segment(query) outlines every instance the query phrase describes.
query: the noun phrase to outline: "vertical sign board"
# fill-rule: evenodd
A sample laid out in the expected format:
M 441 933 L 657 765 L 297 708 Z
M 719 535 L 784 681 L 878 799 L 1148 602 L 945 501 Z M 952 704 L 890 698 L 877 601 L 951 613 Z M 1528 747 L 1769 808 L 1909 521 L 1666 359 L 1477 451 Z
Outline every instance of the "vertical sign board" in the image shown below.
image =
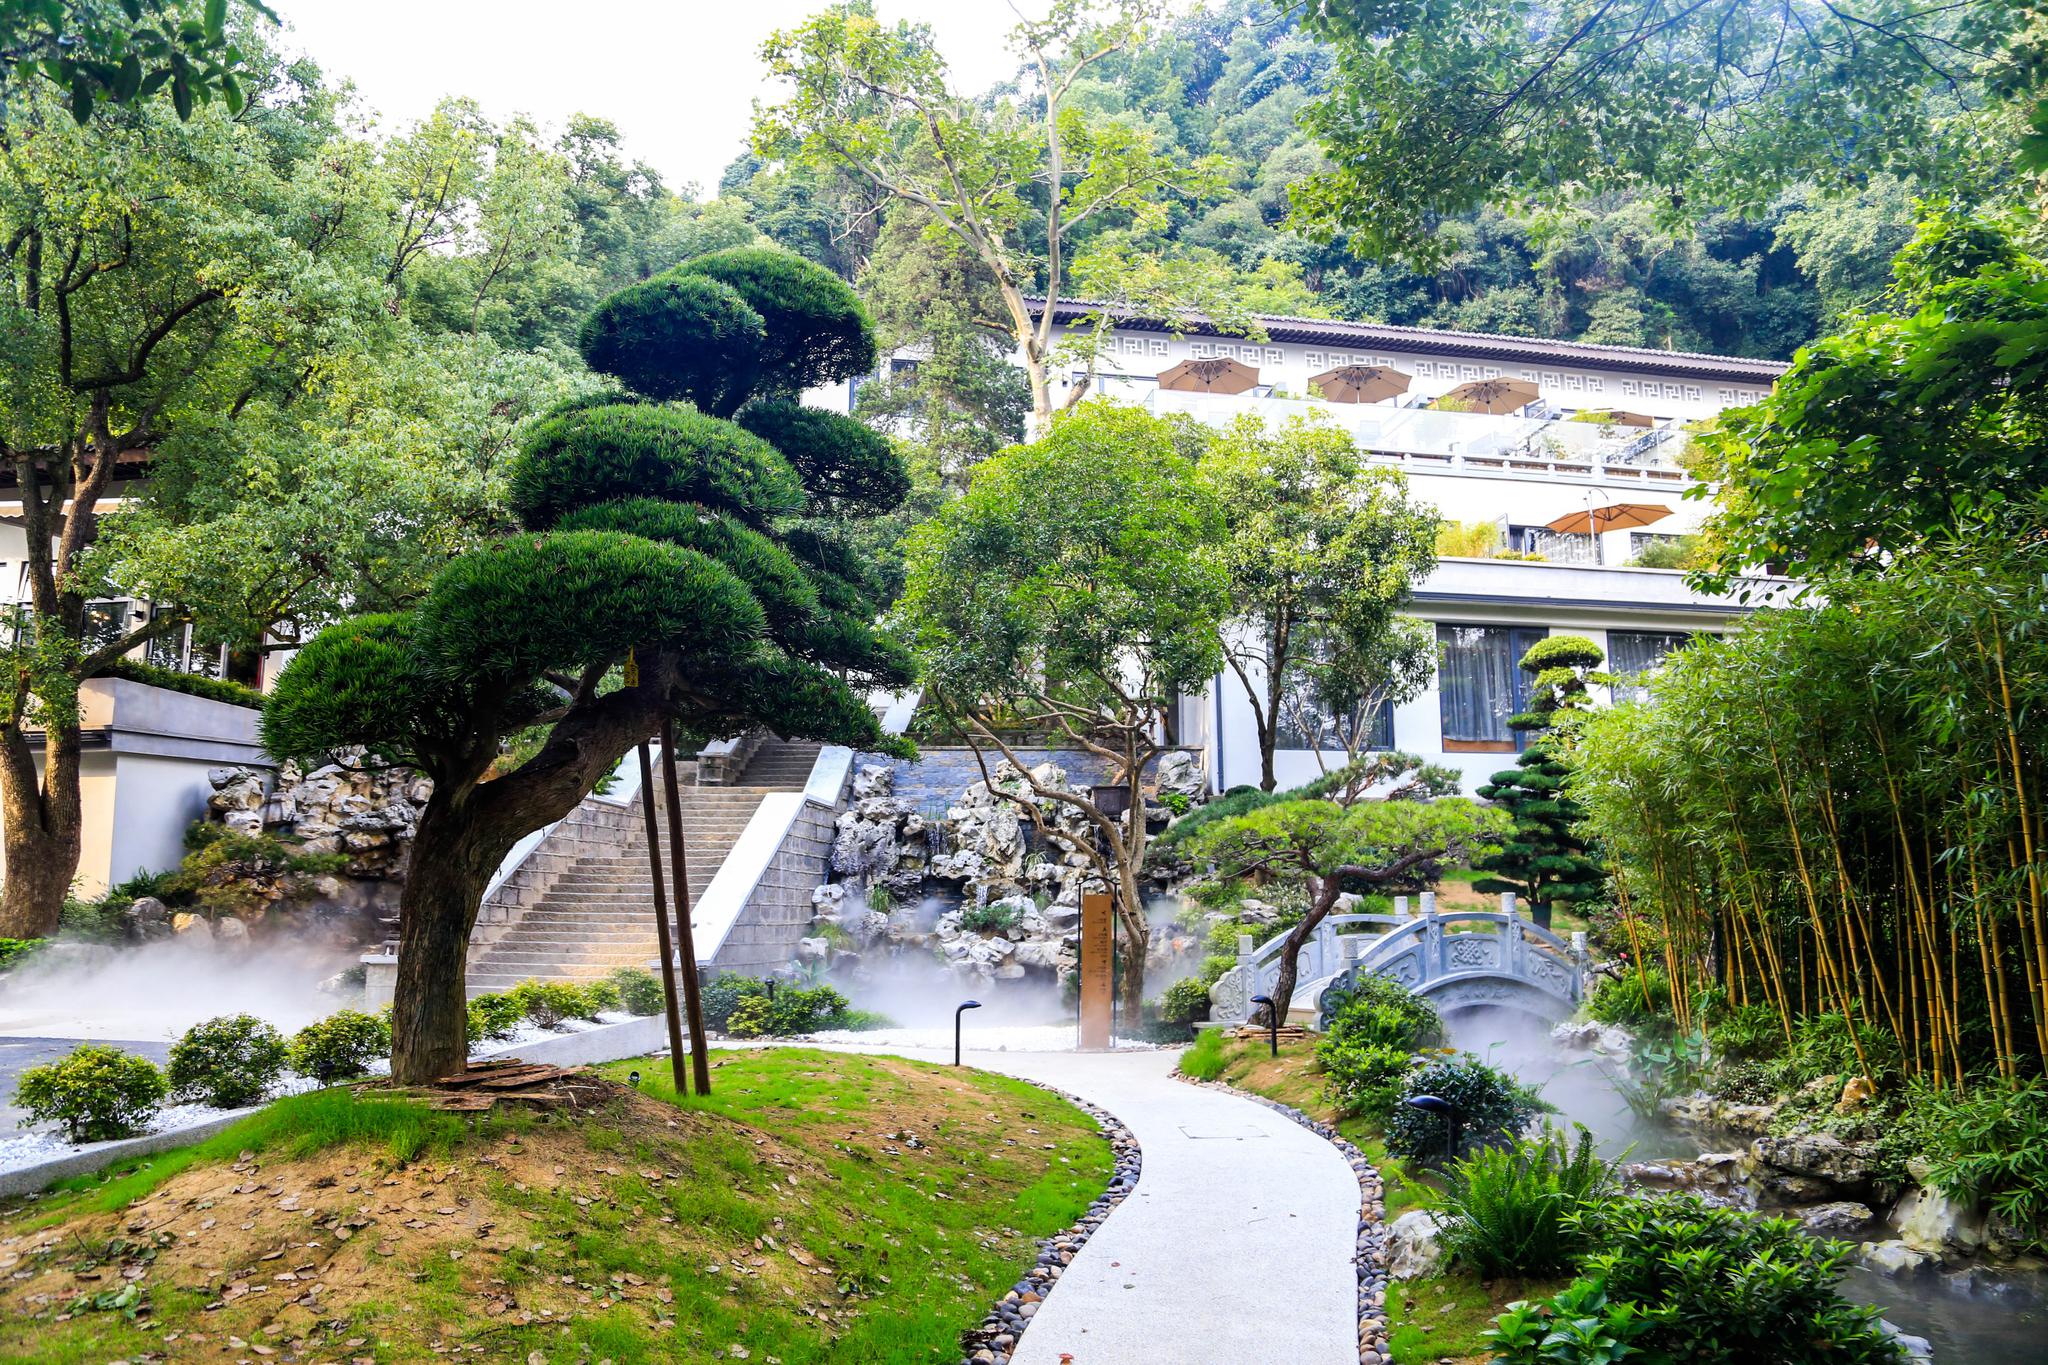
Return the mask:
M 1113 934 L 1112 897 L 1106 893 L 1085 893 L 1082 898 L 1080 949 L 1080 1048 L 1084 1051 L 1111 1048 L 1113 972 Z

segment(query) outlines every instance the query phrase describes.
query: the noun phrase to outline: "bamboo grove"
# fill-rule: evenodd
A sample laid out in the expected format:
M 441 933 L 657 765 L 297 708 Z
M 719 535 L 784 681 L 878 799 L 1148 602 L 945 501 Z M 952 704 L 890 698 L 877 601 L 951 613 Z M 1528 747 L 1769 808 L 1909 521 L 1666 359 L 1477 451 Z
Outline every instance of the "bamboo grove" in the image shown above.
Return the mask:
M 1946 540 L 1880 574 L 1831 582 L 1827 604 L 1761 612 L 1737 635 L 1680 650 L 1655 682 L 1652 704 L 1621 706 L 1590 717 L 1575 735 L 1575 791 L 1611 861 L 1621 927 L 1642 960 L 1663 962 L 1681 1027 L 1690 1027 L 1702 985 L 1719 985 L 1735 1004 L 1768 1003 L 1790 1036 L 1796 1017 L 1823 1012 L 1846 1016 L 1866 1075 L 1900 1071 L 1949 1086 L 1992 1071 L 2011 1083 L 2048 1063 L 2048 921 L 2043 855 L 2048 830 L 2048 507 L 2045 501 L 2004 535 Z

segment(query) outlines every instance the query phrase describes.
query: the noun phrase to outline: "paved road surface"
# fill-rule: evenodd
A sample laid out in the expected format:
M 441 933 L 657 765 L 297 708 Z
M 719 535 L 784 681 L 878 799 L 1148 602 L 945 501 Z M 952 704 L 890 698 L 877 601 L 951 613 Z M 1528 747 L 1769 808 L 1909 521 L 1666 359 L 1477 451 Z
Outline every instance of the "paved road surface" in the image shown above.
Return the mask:
M 1108 1053 L 969 1052 L 968 1064 L 1056 1086 L 1117 1114 L 1144 1148 L 1140 1181 L 1067 1269 L 1020 1342 L 1014 1365 L 1056 1365 L 1069 1352 L 1075 1365 L 1250 1365 L 1259 1361 L 1295 1365 L 1355 1365 L 1357 1355 L 1354 1253 L 1360 1190 L 1351 1169 L 1328 1143 L 1270 1109 L 1219 1091 L 1190 1086 L 1171 1077 L 1178 1054 L 1169 1050 Z M 907 1048 L 888 1050 L 925 1060 L 950 1061 L 950 1054 Z

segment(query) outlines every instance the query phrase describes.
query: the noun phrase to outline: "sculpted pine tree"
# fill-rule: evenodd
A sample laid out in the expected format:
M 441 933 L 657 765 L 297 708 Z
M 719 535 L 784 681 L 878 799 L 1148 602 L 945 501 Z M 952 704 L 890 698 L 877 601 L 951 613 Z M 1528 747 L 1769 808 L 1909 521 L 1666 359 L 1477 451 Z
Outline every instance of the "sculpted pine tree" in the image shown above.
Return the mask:
M 413 611 L 357 618 L 324 630 L 284 670 L 264 717 L 264 744 L 276 756 L 314 757 L 354 744 L 433 777 L 404 891 L 394 1018 L 393 1077 L 414 1084 L 461 1069 L 466 1058 L 464 974 L 469 937 L 488 878 L 520 837 L 570 811 L 632 746 L 670 717 L 685 731 L 729 735 L 750 727 L 868 748 L 888 748 L 862 690 L 909 680 L 907 656 L 870 629 L 879 604 L 836 538 L 845 519 L 886 512 L 908 483 L 891 446 L 847 417 L 793 410 L 787 401 L 805 386 L 865 372 L 875 363 L 871 327 L 850 290 L 825 271 L 781 251 L 747 248 L 714 253 L 611 296 L 588 321 L 580 337 L 588 361 L 635 391 L 572 401 L 532 428 L 510 474 L 511 502 L 525 530 L 451 562 Z M 506 739 L 545 726 L 539 751 L 508 769 Z
M 1483 893 L 1514 892 L 1528 902 L 1536 925 L 1548 929 L 1554 903 L 1593 900 L 1601 894 L 1604 870 L 1577 829 L 1584 812 L 1563 790 L 1571 768 L 1553 734 L 1562 717 L 1586 707 L 1588 682 L 1606 680 L 1593 672 L 1604 660 L 1604 651 L 1582 636 L 1551 636 L 1533 645 L 1520 662 L 1521 669 L 1536 675 L 1530 711 L 1510 718 L 1510 727 L 1534 734 L 1514 768 L 1498 772 L 1476 793 L 1508 811 L 1514 828 L 1499 851 L 1476 861 L 1474 867 L 1495 875 L 1475 881 L 1474 888 Z
M 1410 755 L 1394 753 L 1373 756 L 1360 765 L 1360 777 L 1383 793 L 1379 798 L 1346 804 L 1324 799 L 1282 800 L 1215 823 L 1197 834 L 1190 854 L 1225 877 L 1267 876 L 1302 884 L 1309 894 L 1309 912 L 1288 934 L 1280 950 L 1278 975 L 1271 996 L 1284 1016 L 1295 994 L 1300 953 L 1346 892 L 1369 893 L 1396 887 L 1409 878 L 1432 876 L 1437 865 L 1498 847 L 1509 821 L 1499 812 L 1458 797 L 1431 798 L 1444 775 Z

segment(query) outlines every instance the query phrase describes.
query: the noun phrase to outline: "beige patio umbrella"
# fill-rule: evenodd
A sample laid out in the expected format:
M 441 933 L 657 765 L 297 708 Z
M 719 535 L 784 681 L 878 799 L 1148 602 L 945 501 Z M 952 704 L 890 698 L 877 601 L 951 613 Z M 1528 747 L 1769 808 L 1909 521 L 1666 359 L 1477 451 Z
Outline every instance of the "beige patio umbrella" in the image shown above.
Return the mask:
M 1618 503 L 1565 514 L 1546 524 L 1547 529 L 1566 534 L 1590 534 L 1612 530 L 1647 526 L 1672 515 L 1671 509 L 1660 505 L 1632 503 Z
M 1521 380 L 1499 377 L 1462 383 L 1435 400 L 1432 406 L 1439 407 L 1448 402 L 1456 402 L 1464 410 L 1496 415 L 1513 414 L 1539 399 L 1539 391 L 1536 384 Z
M 1406 393 L 1410 384 L 1410 376 L 1391 367 L 1348 365 L 1329 370 L 1310 379 L 1311 389 L 1318 389 L 1326 401 L 1348 403 L 1375 403 Z
M 1578 420 L 1616 426 L 1622 426 L 1638 428 L 1653 428 L 1656 423 L 1652 416 L 1620 410 L 1593 410 L 1580 413 Z
M 1167 390 L 1229 394 L 1242 394 L 1258 384 L 1258 369 L 1231 358 L 1205 358 L 1183 361 L 1160 373 L 1157 378 L 1160 387 Z

